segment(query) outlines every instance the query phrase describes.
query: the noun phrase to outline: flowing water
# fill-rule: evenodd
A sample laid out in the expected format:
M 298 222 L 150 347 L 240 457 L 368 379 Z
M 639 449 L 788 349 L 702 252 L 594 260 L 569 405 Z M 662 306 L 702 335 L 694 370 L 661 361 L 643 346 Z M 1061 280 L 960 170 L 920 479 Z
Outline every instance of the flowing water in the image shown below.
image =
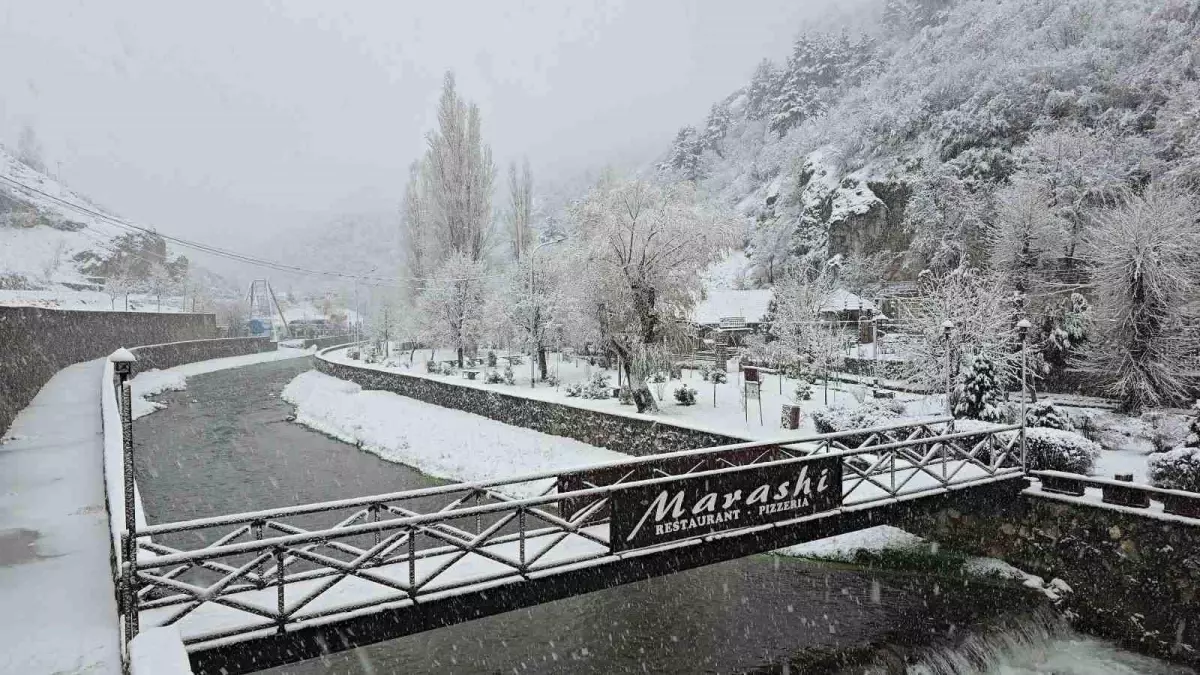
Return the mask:
M 986 582 L 834 568 L 776 556 L 755 556 L 528 608 L 265 671 L 276 674 L 505 673 L 905 673 L 921 674 L 1038 673 L 1115 675 L 1189 672 L 1072 632 L 1060 618 L 1022 590 Z M 307 359 L 271 363 L 189 378 L 187 391 L 163 395 L 168 408 L 136 422 L 137 467 L 147 514 L 153 523 L 429 486 L 438 481 L 286 421 L 292 410 L 277 396 L 289 379 L 309 368 Z

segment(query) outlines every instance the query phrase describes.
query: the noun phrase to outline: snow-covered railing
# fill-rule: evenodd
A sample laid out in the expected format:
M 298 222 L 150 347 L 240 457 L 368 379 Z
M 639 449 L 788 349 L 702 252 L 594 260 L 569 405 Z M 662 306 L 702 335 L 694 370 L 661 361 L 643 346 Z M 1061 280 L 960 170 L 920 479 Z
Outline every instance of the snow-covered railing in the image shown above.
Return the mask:
M 555 471 L 149 526 L 140 533 L 154 538 L 139 541 L 136 599 L 143 627 L 177 625 L 190 650 L 195 651 L 472 592 L 620 560 L 855 512 L 974 486 L 1023 477 L 1019 442 L 1018 425 L 956 433 L 950 419 L 845 432 L 742 443 L 603 463 L 566 471 Z M 684 492 L 701 486 L 714 492 L 684 510 Z M 508 487 L 536 485 L 535 496 L 516 500 Z M 727 486 L 722 506 L 718 506 L 717 486 Z M 851 436 L 859 445 L 846 447 Z
M 1058 471 L 1031 471 L 1030 475 L 1039 479 L 1040 492 L 1071 497 L 1087 497 L 1087 488 L 1095 488 L 1100 491 L 1101 503 L 1120 507 L 1149 510 L 1160 505 L 1163 513 L 1194 519 L 1200 526 L 1200 493 L 1161 488 L 1129 481 L 1103 478 Z

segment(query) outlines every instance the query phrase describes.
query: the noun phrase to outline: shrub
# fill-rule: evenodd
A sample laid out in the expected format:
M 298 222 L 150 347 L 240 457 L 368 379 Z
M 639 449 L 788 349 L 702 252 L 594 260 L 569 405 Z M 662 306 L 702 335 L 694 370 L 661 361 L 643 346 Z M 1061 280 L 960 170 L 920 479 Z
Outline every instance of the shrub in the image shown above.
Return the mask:
M 797 401 L 807 401 L 812 399 L 813 393 L 813 388 L 812 384 L 806 381 L 802 380 L 796 387 L 794 391 L 794 399 Z
M 852 409 L 840 408 L 830 408 L 815 411 L 812 415 L 814 426 L 819 433 L 833 433 L 889 425 L 897 421 L 900 415 L 881 405 L 874 403 L 869 403 Z M 868 435 L 853 435 L 842 439 L 842 443 L 850 447 L 859 446 L 868 439 Z
M 433 360 L 428 360 L 426 363 L 426 367 L 427 373 L 432 374 L 437 374 L 440 372 L 438 363 Z
M 668 380 L 668 374 L 661 371 L 657 371 L 650 376 L 650 380 L 654 385 L 657 397 L 660 401 L 663 400 L 665 392 L 666 384 Z
M 560 383 L 559 377 L 553 374 L 549 374 L 545 380 L 548 385 L 554 387 L 558 387 Z
M 1200 447 L 1191 447 L 1185 445 L 1164 453 L 1156 453 L 1149 456 L 1148 465 L 1151 483 L 1156 487 L 1194 492 L 1200 492 Z
M 722 384 L 728 382 L 728 377 L 726 372 L 719 370 L 712 370 L 709 374 L 707 379 L 714 384 Z
M 633 393 L 629 386 L 622 386 L 618 392 L 618 402 L 622 405 L 634 405 Z
M 499 384 L 504 381 L 503 377 L 498 371 L 494 370 L 489 370 L 485 375 L 485 382 L 489 384 Z
M 511 385 L 515 384 L 515 377 L 513 369 L 511 365 L 505 367 L 503 374 L 504 383 Z
M 674 397 L 679 405 L 688 406 L 695 405 L 697 396 L 697 390 L 687 385 L 681 385 L 674 390 Z
M 1077 433 L 1053 428 L 1033 427 L 1025 429 L 1026 439 L 1026 460 L 1028 470 L 1050 470 L 1084 474 L 1090 473 L 1101 450 L 1098 444 Z
M 1074 427 L 1068 415 L 1049 402 L 1040 402 L 1027 409 L 1025 419 L 1026 427 L 1052 428 L 1067 431 L 1074 431 Z
M 1153 454 L 1148 459 L 1151 483 L 1158 487 L 1196 492 L 1200 492 L 1200 399 L 1193 406 L 1196 415 L 1191 418 L 1188 427 L 1188 435 L 1181 446 L 1171 451 Z
M 586 398 L 599 400 L 610 398 L 611 394 L 610 376 L 598 371 L 593 376 L 591 381 L 581 389 L 581 395 Z
M 575 398 L 583 396 L 584 386 L 582 383 L 573 383 L 564 388 L 566 396 Z
M 494 351 L 489 350 L 486 355 L 487 363 L 488 368 L 497 368 L 497 357 Z
M 701 364 L 697 370 L 698 373 L 703 380 L 708 381 L 710 376 L 711 370 L 710 366 L 706 364 Z

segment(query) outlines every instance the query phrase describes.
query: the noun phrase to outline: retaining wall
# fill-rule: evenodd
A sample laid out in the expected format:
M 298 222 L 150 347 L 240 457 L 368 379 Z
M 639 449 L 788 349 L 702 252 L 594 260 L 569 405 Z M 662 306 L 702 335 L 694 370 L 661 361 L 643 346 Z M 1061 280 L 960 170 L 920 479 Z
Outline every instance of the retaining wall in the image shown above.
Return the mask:
M 1082 630 L 1118 641 L 1133 649 L 1194 666 L 1200 665 L 1200 520 L 1169 516 L 1151 517 L 1122 508 L 1063 501 L 1028 492 L 1017 499 L 968 513 L 949 508 L 931 512 L 912 511 L 897 526 L 954 550 L 999 558 L 1046 579 L 1061 578 L 1074 590 L 1067 597 L 1067 607 L 1075 614 L 1074 621 Z
M 670 424 L 649 417 L 596 411 L 564 404 L 527 398 L 495 390 L 473 387 L 430 377 L 385 371 L 329 361 L 319 354 L 314 357 L 314 367 L 320 372 L 358 384 L 366 389 L 387 391 L 432 404 L 473 413 L 507 424 L 574 439 L 589 444 L 632 455 L 639 456 L 745 442 L 746 439 Z
M 210 314 L 160 314 L 156 313 L 71 311 L 30 307 L 0 307 L 0 435 L 6 430 L 19 411 L 29 404 L 40 389 L 54 374 L 67 365 L 104 356 L 123 346 L 127 346 L 213 338 L 217 333 L 215 316 Z
M 192 362 L 233 356 L 237 356 L 275 350 L 278 346 L 268 337 L 255 337 L 251 338 L 225 338 L 188 341 L 142 346 L 131 349 L 137 357 L 134 370 L 135 373 L 153 369 L 164 369 Z

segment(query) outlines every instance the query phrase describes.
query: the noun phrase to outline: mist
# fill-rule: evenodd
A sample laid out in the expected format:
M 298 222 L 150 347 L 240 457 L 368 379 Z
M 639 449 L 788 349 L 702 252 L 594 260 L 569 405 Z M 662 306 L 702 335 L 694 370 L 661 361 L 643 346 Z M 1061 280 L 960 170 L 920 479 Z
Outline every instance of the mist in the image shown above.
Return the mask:
M 123 0 L 100 5 L 52 0 L 35 3 L 8 1 L 0 15 L 0 139 L 11 146 L 23 125 L 33 126 L 43 144 L 48 167 L 72 187 L 122 216 L 171 234 L 243 250 L 267 252 L 289 231 L 345 213 L 396 212 L 408 165 L 422 153 L 443 72 L 454 70 L 463 95 L 481 105 L 485 134 L 500 167 L 527 155 L 541 186 L 611 165 L 632 169 L 663 153 L 676 129 L 703 116 L 711 103 L 743 84 L 760 58 L 784 56 L 794 35 L 809 22 L 835 23 L 852 14 L 844 3 L 834 16 L 833 3 L 762 0 L 751 2 L 462 2 L 416 3 L 220 2 L 181 5 L 150 0 Z

